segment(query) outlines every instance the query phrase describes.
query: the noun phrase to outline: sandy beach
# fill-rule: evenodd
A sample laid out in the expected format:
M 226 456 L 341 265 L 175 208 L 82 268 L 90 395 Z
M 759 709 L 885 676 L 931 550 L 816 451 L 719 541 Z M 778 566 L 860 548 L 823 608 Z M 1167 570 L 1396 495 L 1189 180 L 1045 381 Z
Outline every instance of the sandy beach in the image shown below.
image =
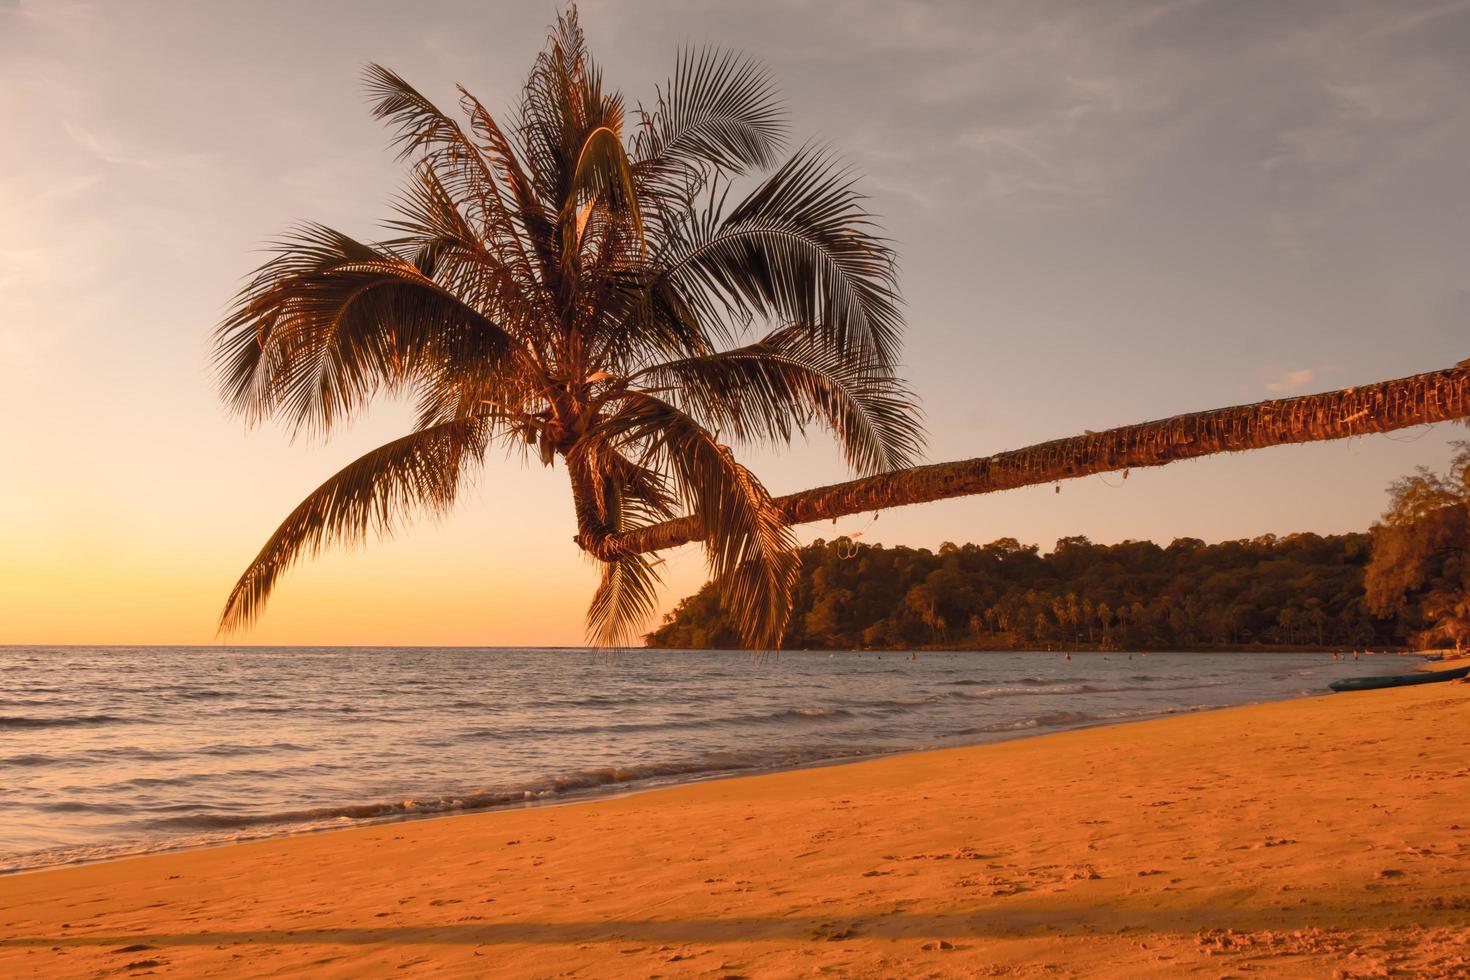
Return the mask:
M 8 976 L 171 975 L 188 976 L 794 976 L 1388 976 L 1465 977 L 1470 970 L 1470 762 L 1464 740 L 1470 685 L 1455 683 L 1297 700 L 830 767 L 710 782 L 587 803 L 422 820 L 31 873 L 0 880 L 0 974 Z

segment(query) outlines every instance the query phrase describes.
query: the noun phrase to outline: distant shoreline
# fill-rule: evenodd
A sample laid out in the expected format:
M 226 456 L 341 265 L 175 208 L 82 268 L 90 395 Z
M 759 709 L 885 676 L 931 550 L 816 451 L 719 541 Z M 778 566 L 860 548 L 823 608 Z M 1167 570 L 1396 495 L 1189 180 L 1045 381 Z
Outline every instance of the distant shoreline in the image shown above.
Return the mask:
M 1263 644 L 1199 645 L 1125 649 L 1106 648 L 1096 643 L 1082 643 L 1067 645 L 980 645 L 974 644 L 954 645 L 934 644 L 887 647 L 813 647 L 787 648 L 780 652 L 815 652 L 825 650 L 836 653 L 860 652 L 871 653 L 971 652 L 978 653 L 1099 653 L 1107 655 L 1142 655 L 1168 653 L 1252 653 L 1275 654 L 1331 653 L 1350 654 L 1357 652 L 1365 656 L 1380 655 L 1438 657 L 1456 655 L 1452 650 L 1418 650 L 1408 647 L 1377 647 L 1370 650 L 1360 647 L 1337 645 L 1279 645 Z M 741 647 L 704 647 L 649 644 L 641 649 L 718 651 L 741 652 Z

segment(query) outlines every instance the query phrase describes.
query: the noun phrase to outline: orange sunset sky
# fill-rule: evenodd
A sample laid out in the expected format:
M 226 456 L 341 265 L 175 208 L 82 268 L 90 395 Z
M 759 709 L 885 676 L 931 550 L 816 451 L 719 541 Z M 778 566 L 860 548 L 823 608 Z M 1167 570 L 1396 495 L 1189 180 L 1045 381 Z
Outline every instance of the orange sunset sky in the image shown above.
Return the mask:
M 907 377 L 924 398 L 932 461 L 961 458 L 1165 415 L 1412 374 L 1470 357 L 1470 63 L 1470 4 L 1424 2 L 1377 4 L 1014 3 L 586 2 L 581 19 L 609 83 L 647 102 L 683 43 L 719 42 L 763 58 L 782 85 L 796 137 L 831 141 L 854 163 L 901 256 L 908 309 Z M 460 81 L 496 109 L 509 104 L 555 13 L 551 3 L 99 3 L 0 0 L 0 446 L 0 643 L 209 643 L 228 587 L 273 528 L 310 488 L 359 453 L 406 430 L 408 412 L 390 403 L 331 444 L 294 443 L 276 427 L 247 431 L 217 401 L 210 372 L 209 336 L 266 242 L 304 218 L 372 237 L 403 172 L 361 96 L 360 66 L 378 60 L 448 106 Z M 563 474 L 495 458 L 453 517 L 297 568 L 246 643 L 577 645 L 596 572 L 570 541 L 575 527 Z M 1418 463 L 1441 465 L 1458 427 L 1220 458 L 1112 477 L 912 508 L 803 530 L 803 539 L 863 531 L 863 541 L 925 546 L 1009 536 L 1044 545 L 1071 533 L 1105 541 L 1363 530 L 1383 508 L 1385 484 Z M 846 478 L 829 445 L 750 457 L 775 494 Z M 666 606 L 702 583 L 701 554 L 687 547 L 668 555 Z

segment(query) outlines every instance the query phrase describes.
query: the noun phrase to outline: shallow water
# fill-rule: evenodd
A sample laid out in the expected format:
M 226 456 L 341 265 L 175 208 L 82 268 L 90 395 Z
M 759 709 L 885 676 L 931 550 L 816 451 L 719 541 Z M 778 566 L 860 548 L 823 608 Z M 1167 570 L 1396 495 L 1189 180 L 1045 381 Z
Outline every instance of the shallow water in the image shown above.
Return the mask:
M 1320 693 L 1338 677 L 1411 670 L 1411 662 L 1386 655 L 1336 664 L 1328 654 L 1074 654 L 919 653 L 788 652 L 758 663 L 740 652 L 639 650 L 611 656 L 578 649 L 0 647 L 0 871 L 341 826 L 360 821 L 532 802 L 906 750 L 995 741 L 1024 734 Z

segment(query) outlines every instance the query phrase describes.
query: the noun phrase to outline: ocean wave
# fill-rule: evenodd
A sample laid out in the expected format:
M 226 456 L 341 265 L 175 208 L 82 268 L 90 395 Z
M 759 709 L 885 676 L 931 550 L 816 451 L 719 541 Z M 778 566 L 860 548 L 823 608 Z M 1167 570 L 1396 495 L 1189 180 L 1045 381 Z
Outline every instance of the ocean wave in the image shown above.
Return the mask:
M 971 728 L 959 733 L 964 735 L 997 734 L 1039 728 L 1063 727 L 1140 716 L 1141 713 L 1133 713 L 1095 714 L 1071 711 L 1059 711 L 1022 719 Z
M 1018 687 L 1003 685 L 992 687 L 976 692 L 957 691 L 948 693 L 950 697 L 976 700 L 1003 697 L 1030 697 L 1043 696 L 1050 697 L 1082 694 L 1179 691 L 1201 689 L 1221 686 L 1225 682 L 1219 681 L 1205 681 L 1207 682 L 1170 685 L 1166 684 L 1152 684 L 1148 685 L 1130 684 L 1082 683 L 1043 688 L 1037 687 Z
M 101 794 L 127 790 L 166 787 L 199 787 L 211 784 L 241 781 L 274 780 L 295 776 L 315 776 L 344 769 L 346 765 L 318 763 L 310 765 L 258 767 L 235 769 L 226 769 L 198 772 L 183 772 L 166 776 L 141 776 L 98 785 L 92 788 Z M 179 808 L 190 809 L 197 804 L 184 802 Z
M 154 750 L 131 744 L 127 745 L 103 746 L 86 749 L 85 758 L 95 761 L 126 760 L 131 762 L 138 761 L 177 761 L 191 758 L 194 753 L 190 750 Z M 65 761 L 70 762 L 74 760 L 69 758 Z
M 159 830 L 190 831 L 217 831 L 269 826 L 317 827 L 364 820 L 376 820 L 486 809 L 536 802 L 623 784 L 669 781 L 680 778 L 710 776 L 823 762 L 873 754 L 875 750 L 863 747 L 835 747 L 823 750 L 736 753 L 726 752 L 668 762 L 591 767 L 535 778 L 505 788 L 444 796 L 255 813 L 196 812 L 148 820 L 148 825 Z
M 62 700 L 46 698 L 37 699 L 33 698 L 0 698 L 0 705 L 9 708 L 22 708 L 43 707 L 56 708 L 73 707 L 85 703 L 72 699 Z
M 397 724 L 400 720 L 391 714 L 367 712 L 362 707 L 329 702 L 309 702 L 292 705 L 269 705 L 247 704 L 233 706 L 223 709 L 231 713 L 275 715 L 287 715 L 309 717 L 333 717 L 343 715 L 362 715 L 345 720 L 353 722 L 368 722 L 388 724 Z M 411 705 L 408 710 L 419 710 L 423 705 Z M 405 709 L 400 707 L 394 710 L 401 711 Z
M 190 700 L 206 700 L 224 698 L 234 698 L 239 696 L 238 692 L 214 689 L 179 689 L 172 692 L 179 698 Z
M 37 811 L 49 813 L 89 813 L 112 814 L 131 814 L 136 808 L 128 802 L 103 803 L 91 802 L 80 800 L 63 800 L 63 801 L 32 803 L 29 808 Z
M 201 747 L 193 751 L 200 754 L 215 756 L 233 756 L 277 752 L 295 752 L 310 751 L 309 747 L 290 742 L 275 742 L 271 743 L 220 743 Z
M 648 721 L 610 722 L 582 725 L 531 727 L 483 728 L 459 733 L 458 737 L 468 739 L 535 738 L 649 732 L 688 729 L 717 729 L 723 727 L 757 727 L 771 724 L 813 722 L 858 717 L 852 709 L 837 707 L 796 707 L 775 711 L 708 717 L 684 713 L 684 717 Z
M 1043 689 L 1035 686 L 1029 687 L 1019 687 L 1011 685 L 997 685 L 977 691 L 957 691 L 949 693 L 948 697 L 969 700 L 979 700 L 1002 697 L 1023 697 L 1067 695 L 1096 692 L 1101 689 L 1087 685 L 1074 684 L 1068 686 Z
M 773 711 L 707 716 L 690 711 L 681 711 L 662 718 L 629 721 L 593 720 L 583 724 L 514 726 L 488 726 L 452 734 L 447 745 L 456 739 L 512 739 L 517 740 L 596 735 L 609 735 L 701 729 L 715 731 L 724 728 L 765 727 L 830 722 L 908 714 L 945 700 L 981 701 L 999 698 L 1060 697 L 1083 695 L 1186 691 L 1221 686 L 1219 681 L 1188 684 L 1156 685 L 1090 683 L 1061 683 L 1057 680 L 1025 686 L 1002 684 L 978 689 L 920 692 L 920 696 L 854 700 L 839 706 L 810 706 L 783 708 Z M 948 682 L 953 687 L 964 682 Z
M 43 717 L 19 715 L 0 715 L 0 729 L 29 729 L 83 727 L 136 722 L 142 719 L 106 714 L 92 714 L 55 717 Z

